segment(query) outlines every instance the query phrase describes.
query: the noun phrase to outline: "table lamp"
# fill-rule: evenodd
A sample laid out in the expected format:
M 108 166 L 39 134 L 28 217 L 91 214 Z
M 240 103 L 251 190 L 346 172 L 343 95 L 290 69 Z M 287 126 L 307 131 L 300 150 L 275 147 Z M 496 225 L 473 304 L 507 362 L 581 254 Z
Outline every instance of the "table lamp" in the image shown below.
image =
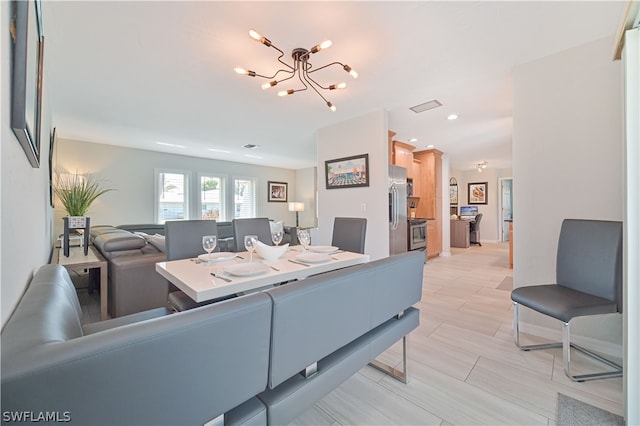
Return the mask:
M 299 226 L 299 212 L 304 211 L 304 203 L 302 202 L 289 202 L 288 205 L 288 210 L 296 213 L 296 228 L 300 227 Z

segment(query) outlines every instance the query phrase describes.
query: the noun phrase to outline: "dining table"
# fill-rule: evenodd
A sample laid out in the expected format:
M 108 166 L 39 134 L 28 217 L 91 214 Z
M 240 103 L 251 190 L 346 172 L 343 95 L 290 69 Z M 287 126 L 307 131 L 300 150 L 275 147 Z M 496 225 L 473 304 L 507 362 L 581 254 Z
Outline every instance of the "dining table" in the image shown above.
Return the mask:
M 192 258 L 160 262 L 156 263 L 156 271 L 179 289 L 198 303 L 227 296 L 255 291 L 295 280 L 301 280 L 310 276 L 364 263 L 369 262 L 369 255 L 345 251 L 329 246 L 309 246 L 305 252 L 301 246 L 292 246 L 280 257 L 274 260 L 264 260 L 254 252 L 252 256 L 247 252 L 233 253 L 229 252 L 213 253 L 209 262 L 207 254 Z

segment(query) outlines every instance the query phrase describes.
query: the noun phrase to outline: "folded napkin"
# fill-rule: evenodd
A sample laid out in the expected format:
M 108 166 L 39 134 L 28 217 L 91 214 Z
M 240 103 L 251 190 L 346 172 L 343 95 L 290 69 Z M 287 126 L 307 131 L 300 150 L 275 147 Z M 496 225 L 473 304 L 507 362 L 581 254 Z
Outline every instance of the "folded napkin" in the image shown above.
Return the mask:
M 276 260 L 282 256 L 288 249 L 289 244 L 288 243 L 284 245 L 278 246 L 270 246 L 258 241 L 255 248 L 256 253 L 261 257 L 266 260 Z

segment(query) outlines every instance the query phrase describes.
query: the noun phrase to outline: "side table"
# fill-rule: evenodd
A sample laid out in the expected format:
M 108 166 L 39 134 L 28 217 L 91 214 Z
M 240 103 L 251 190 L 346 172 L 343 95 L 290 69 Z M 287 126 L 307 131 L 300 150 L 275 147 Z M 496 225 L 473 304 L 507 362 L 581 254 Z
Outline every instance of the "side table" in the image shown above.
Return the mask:
M 69 257 L 64 255 L 63 249 L 57 249 L 57 256 L 54 254 L 52 261 L 63 266 L 69 271 L 75 271 L 96 268 L 100 270 L 100 305 L 101 319 L 104 320 L 108 319 L 107 307 L 108 299 L 108 264 L 104 257 L 99 253 L 95 247 L 90 246 L 86 256 L 83 247 L 69 247 Z

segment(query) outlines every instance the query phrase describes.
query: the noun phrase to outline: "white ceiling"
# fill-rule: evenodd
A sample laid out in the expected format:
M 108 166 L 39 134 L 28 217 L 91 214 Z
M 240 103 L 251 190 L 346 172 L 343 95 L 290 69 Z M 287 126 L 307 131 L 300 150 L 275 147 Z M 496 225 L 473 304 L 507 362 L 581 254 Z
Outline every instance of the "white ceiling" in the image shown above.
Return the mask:
M 405 142 L 416 136 L 419 150 L 430 144 L 449 154 L 452 168 L 471 169 L 478 161 L 489 161 L 489 167 L 511 167 L 512 101 L 511 70 L 518 65 L 614 34 L 627 3 L 622 1 L 514 2 L 289 2 L 43 1 L 43 17 L 45 37 L 45 83 L 54 126 L 59 137 L 195 156 L 297 169 L 316 165 L 315 130 L 379 109 L 389 110 L 389 127 Z M 342 71 L 315 75 L 326 84 L 347 81 L 348 89 L 325 94 L 339 109 L 332 113 L 311 90 L 284 98 L 277 97 L 275 90 L 260 90 L 261 79 L 237 75 L 232 70 L 237 64 L 269 76 L 277 70 L 277 52 L 248 38 L 248 29 L 257 29 L 285 52 L 285 61 L 294 47 L 308 48 L 329 37 L 334 45 L 311 58 L 316 67 L 335 61 L 347 63 L 361 74 L 355 81 Z M 443 107 L 417 114 L 407 108 L 435 98 L 443 103 Z M 460 115 L 457 121 L 445 120 L 450 112 Z M 250 151 L 240 146 L 249 143 L 261 145 Z M 185 148 L 162 146 L 155 142 L 181 145 Z M 211 152 L 210 148 L 231 151 L 227 153 Z M 244 157 L 245 153 L 263 158 Z

